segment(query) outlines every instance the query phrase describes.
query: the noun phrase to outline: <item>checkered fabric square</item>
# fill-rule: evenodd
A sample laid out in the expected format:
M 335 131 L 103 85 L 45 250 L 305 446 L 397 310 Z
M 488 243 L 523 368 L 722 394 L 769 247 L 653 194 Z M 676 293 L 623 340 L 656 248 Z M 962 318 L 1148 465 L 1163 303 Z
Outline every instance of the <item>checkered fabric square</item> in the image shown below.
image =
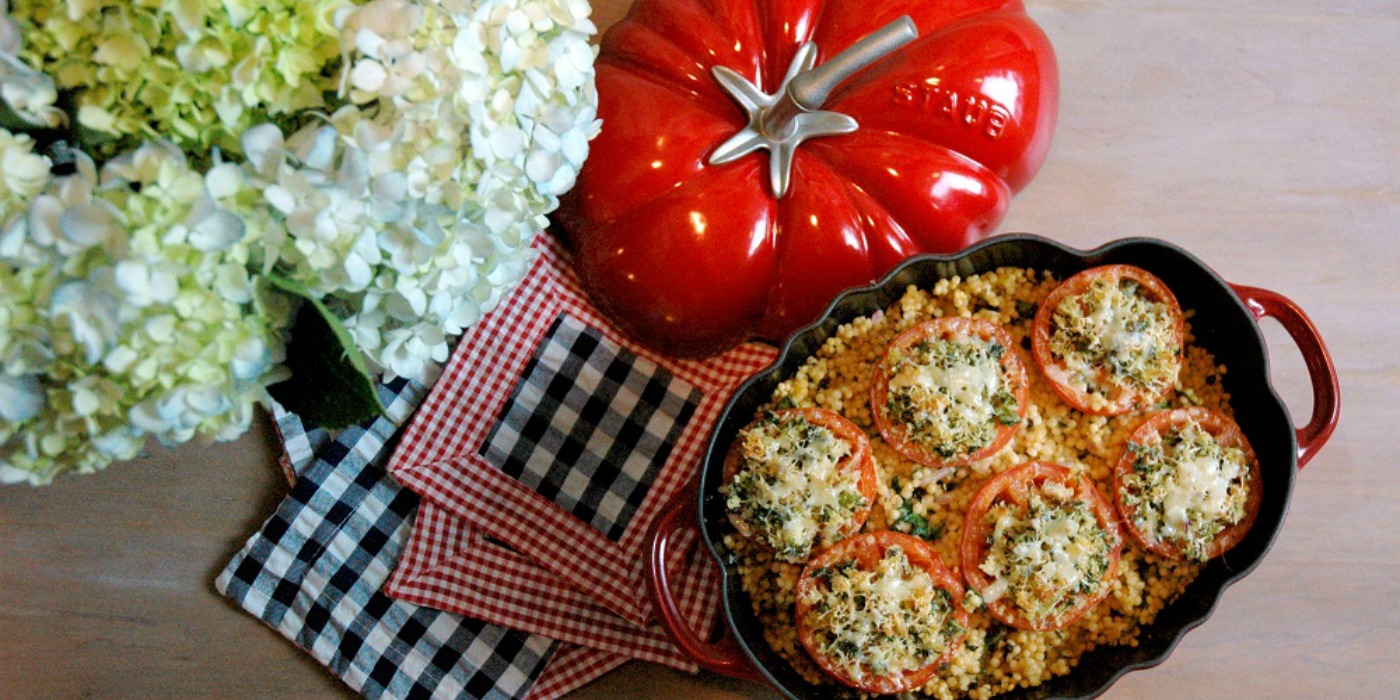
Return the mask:
M 563 313 L 554 319 L 506 402 L 506 408 L 479 451 L 487 461 L 615 541 L 620 539 L 701 399 L 700 392 L 661 367 L 608 340 L 600 332 Z
M 629 624 L 635 635 L 652 627 L 652 612 L 644 581 L 643 550 L 651 523 L 695 475 L 711 428 L 726 400 L 744 379 L 771 363 L 776 351 L 755 342 L 705 360 L 679 359 L 657 354 L 630 341 L 585 299 L 576 275 L 555 241 L 541 236 L 539 257 L 520 286 L 463 336 L 436 386 L 410 423 L 390 463 L 390 474 L 458 522 L 451 530 L 415 528 L 412 551 L 429 553 L 421 559 L 406 558 L 389 587 L 392 594 L 446 609 L 464 610 L 600 648 L 610 643 L 600 623 L 555 614 L 562 584 Z M 679 588 L 697 596 L 701 620 L 714 620 L 718 604 L 713 575 L 700 557 L 687 569 Z M 492 613 L 463 591 L 510 591 L 511 608 Z M 483 547 L 486 536 L 505 544 L 512 557 Z M 537 579 L 550 585 L 519 585 Z M 476 565 L 489 556 L 492 566 Z
M 422 502 L 414 527 L 415 534 L 384 590 L 397 599 L 429 605 L 493 623 L 632 658 L 657 663 L 688 672 L 698 670 L 693 661 L 680 652 L 659 625 L 636 626 L 564 582 L 544 568 L 481 533 L 429 500 Z M 678 587 L 678 606 L 692 627 L 704 634 L 711 628 L 714 618 L 705 616 L 703 591 L 718 588 L 718 572 L 694 540 L 680 539 L 667 566 L 673 580 L 692 584 Z
M 300 476 L 290 495 L 216 579 L 216 588 L 315 657 L 351 687 L 369 698 L 517 698 L 551 700 L 624 663 L 627 658 L 389 598 L 380 589 L 408 540 L 411 522 L 418 498 L 395 483 L 383 470 L 392 434 L 427 392 L 423 386 L 400 380 L 379 389 L 389 414 L 341 433 L 335 440 L 280 409 L 273 410 L 287 450 L 284 463 Z M 319 444 L 319 458 L 311 458 Z
M 305 424 L 298 415 L 288 411 L 273 400 L 271 407 L 274 418 L 274 431 L 282 449 L 279 465 L 290 484 L 294 484 L 300 474 L 304 472 L 332 439 L 331 433 L 321 428 Z

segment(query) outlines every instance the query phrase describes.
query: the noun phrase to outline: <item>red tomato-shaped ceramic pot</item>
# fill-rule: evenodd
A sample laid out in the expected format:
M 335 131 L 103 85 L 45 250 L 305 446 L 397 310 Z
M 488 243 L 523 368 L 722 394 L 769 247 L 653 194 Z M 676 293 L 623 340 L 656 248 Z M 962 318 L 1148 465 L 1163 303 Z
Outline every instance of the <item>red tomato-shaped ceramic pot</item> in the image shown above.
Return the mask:
M 816 317 L 839 290 L 874 280 L 912 253 L 956 251 L 989 233 L 1004 216 L 1010 197 L 1033 177 L 1049 148 L 1055 120 L 1059 79 L 1050 43 L 1016 0 L 767 0 L 638 0 L 627 17 L 606 33 L 596 67 L 602 130 L 572 192 L 564 198 L 558 217 L 586 289 L 599 307 L 637 340 L 676 355 L 706 356 L 749 338 L 777 340 Z

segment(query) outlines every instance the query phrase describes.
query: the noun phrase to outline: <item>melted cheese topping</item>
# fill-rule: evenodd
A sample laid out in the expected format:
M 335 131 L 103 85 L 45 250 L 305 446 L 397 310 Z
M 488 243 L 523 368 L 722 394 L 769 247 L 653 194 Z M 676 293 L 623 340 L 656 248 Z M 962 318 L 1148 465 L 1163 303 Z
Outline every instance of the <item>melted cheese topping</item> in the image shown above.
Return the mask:
M 950 593 L 936 587 L 930 575 L 922 569 L 911 565 L 901 546 L 891 546 L 873 570 L 861 570 L 852 562 L 825 567 L 814 574 L 823 583 L 803 591 L 803 603 L 809 606 L 807 624 L 812 631 L 817 649 L 845 676 L 858 682 L 869 677 L 893 676 L 923 668 L 936 661 L 964 631 L 953 616 L 954 611 Z
M 1104 278 L 1095 278 L 1084 293 L 1064 297 L 1054 309 L 1050 348 L 1052 354 L 1064 364 L 1065 372 L 1056 377 L 1088 393 L 1114 396 L 1121 391 L 1145 392 L 1150 395 L 1162 394 L 1175 383 L 1180 369 L 1180 348 L 1174 333 L 1174 320 L 1167 304 L 1151 301 L 1142 295 L 1136 282 L 1127 279 L 1115 284 Z
M 1138 456 L 1132 471 L 1122 477 L 1124 504 L 1133 508 L 1133 524 L 1154 541 L 1174 543 L 1190 560 L 1205 561 L 1211 545 L 1221 531 L 1241 521 L 1247 512 L 1249 470 L 1244 451 L 1237 447 L 1226 447 L 1195 421 L 1165 431 L 1160 443 L 1151 445 L 1130 443 L 1129 448 Z
M 987 551 L 978 568 L 993 581 L 980 592 L 989 604 L 1004 598 L 1036 626 L 1054 622 L 1100 590 L 1109 566 L 1109 555 L 1118 542 L 1117 536 L 1100 525 L 1090 505 L 1081 499 L 1066 485 L 1048 482 L 1031 492 L 1024 508 L 1001 501 L 988 510 L 985 522 L 991 526 Z
M 722 488 L 729 511 L 772 548 L 780 559 L 791 562 L 805 561 L 818 543 L 831 544 L 847 536 L 855 514 L 870 505 L 859 489 L 859 469 L 838 469 L 841 461 L 851 454 L 852 446 L 824 427 L 815 425 L 798 415 L 770 416 L 741 432 L 739 438 L 742 466 L 732 481 Z
M 1000 359 L 1007 350 L 999 344 L 972 335 L 948 339 L 925 340 L 907 349 L 892 349 L 886 359 L 884 368 L 888 381 L 886 409 L 892 421 L 906 427 L 908 439 L 945 459 L 973 453 L 995 440 L 998 426 L 1019 423 L 1018 405 Z

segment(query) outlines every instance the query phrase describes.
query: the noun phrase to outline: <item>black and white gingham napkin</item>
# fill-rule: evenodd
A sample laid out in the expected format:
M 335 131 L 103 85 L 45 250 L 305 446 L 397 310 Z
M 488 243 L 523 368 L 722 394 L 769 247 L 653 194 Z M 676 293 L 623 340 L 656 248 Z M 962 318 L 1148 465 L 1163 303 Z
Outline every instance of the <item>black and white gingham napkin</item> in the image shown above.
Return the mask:
M 600 332 L 566 314 L 559 314 L 552 323 L 505 404 L 502 414 L 478 452 L 487 461 L 617 542 L 644 500 L 660 466 L 665 463 L 701 398 L 700 391 L 654 363 L 608 341 Z
M 293 416 L 282 414 L 277 422 L 301 476 L 287 499 L 216 580 L 216 588 L 315 657 L 357 691 L 369 698 L 524 698 L 559 645 L 539 635 L 523 633 L 388 598 L 380 591 L 408 538 L 417 497 L 388 478 L 383 469 L 391 436 L 426 393 L 426 388 L 402 379 L 379 387 L 389 415 L 345 431 L 330 442 L 325 434 L 309 431 Z M 325 448 L 308 464 L 299 464 L 323 442 Z

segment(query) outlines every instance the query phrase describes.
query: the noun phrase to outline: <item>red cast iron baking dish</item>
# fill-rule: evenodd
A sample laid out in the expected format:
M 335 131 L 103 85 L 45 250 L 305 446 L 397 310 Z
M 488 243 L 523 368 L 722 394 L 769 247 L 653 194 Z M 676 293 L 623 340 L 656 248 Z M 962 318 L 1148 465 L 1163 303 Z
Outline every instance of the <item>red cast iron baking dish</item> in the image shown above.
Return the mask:
M 719 490 L 725 454 L 741 428 L 749 423 L 780 381 L 788 378 L 845 322 L 890 307 L 910 284 L 929 289 L 937 280 L 1013 266 L 1052 271 L 1061 279 L 1083 269 L 1106 264 L 1132 264 L 1156 274 L 1174 291 L 1183 308 L 1196 311 L 1192 323 L 1196 339 L 1230 369 L 1223 379 L 1238 421 L 1260 459 L 1264 487 L 1263 502 L 1257 520 L 1244 541 L 1223 557 L 1210 561 L 1195 581 L 1140 634 L 1138 647 L 1102 646 L 1088 653 L 1070 674 L 1001 696 L 1008 698 L 1091 698 L 1103 692 L 1123 673 L 1161 663 L 1185 633 L 1207 620 L 1225 588 L 1253 570 L 1269 549 L 1283 522 L 1296 474 L 1330 437 L 1339 418 L 1339 387 L 1335 368 L 1317 330 L 1299 307 L 1275 292 L 1227 283 L 1201 261 L 1177 246 L 1156 239 L 1122 239 L 1088 251 L 1077 250 L 1036 235 L 995 236 L 956 255 L 928 255 L 911 258 L 874 285 L 847 290 L 834 299 L 819 320 L 788 338 L 774 363 L 742 384 L 717 420 L 699 476 L 697 492 L 658 518 L 647 568 L 659 618 L 681 647 L 705 669 L 765 681 L 789 698 L 824 698 L 840 692 L 837 686 L 814 686 L 803 679 L 767 645 L 735 566 L 724 553 L 721 538 L 732 531 Z M 682 624 L 664 570 L 658 566 L 682 529 L 695 527 L 722 571 L 723 633 L 717 642 L 704 641 Z M 1270 382 L 1266 345 L 1257 322 L 1267 316 L 1279 321 L 1299 347 L 1306 362 L 1313 389 L 1313 413 L 1307 424 L 1298 429 Z

